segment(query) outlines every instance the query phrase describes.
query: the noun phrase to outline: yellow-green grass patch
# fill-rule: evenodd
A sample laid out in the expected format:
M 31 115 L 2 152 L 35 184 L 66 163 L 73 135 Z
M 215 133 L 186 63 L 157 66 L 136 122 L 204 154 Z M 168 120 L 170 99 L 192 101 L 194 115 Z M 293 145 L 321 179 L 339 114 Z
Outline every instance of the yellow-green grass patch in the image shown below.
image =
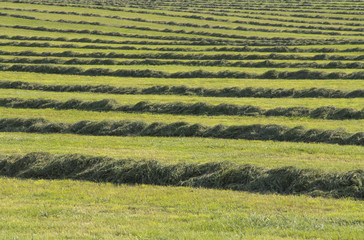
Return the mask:
M 333 199 L 315 198 L 304 196 L 282 196 L 269 194 L 263 195 L 251 193 L 188 188 L 180 187 L 165 187 L 141 185 L 135 186 L 105 184 L 66 180 L 23 180 L 4 178 L 0 178 L 1 218 L 1 238 L 71 239 L 93 239 L 97 238 L 110 239 L 120 238 L 125 239 L 210 239 L 214 238 L 225 239 L 295 239 L 318 238 L 326 239 L 341 238 L 348 238 L 359 239 L 362 235 L 364 206 L 361 202 L 348 199 Z

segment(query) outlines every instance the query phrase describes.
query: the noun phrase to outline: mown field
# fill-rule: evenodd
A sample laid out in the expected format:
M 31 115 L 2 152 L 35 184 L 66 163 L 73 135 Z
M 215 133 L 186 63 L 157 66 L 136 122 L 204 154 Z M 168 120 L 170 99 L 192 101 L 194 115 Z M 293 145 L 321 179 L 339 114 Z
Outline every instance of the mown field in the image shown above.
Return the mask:
M 192 1 L 66 0 L 0 0 L 0 239 L 364 239 L 364 4 L 359 1 L 344 0 L 332 1 L 229 1 L 207 0 Z

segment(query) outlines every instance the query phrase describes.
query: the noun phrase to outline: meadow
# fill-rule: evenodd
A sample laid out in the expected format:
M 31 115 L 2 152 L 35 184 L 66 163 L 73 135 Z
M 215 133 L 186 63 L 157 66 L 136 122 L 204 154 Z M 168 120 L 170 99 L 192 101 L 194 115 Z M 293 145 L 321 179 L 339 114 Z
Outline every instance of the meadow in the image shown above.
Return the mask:
M 188 0 L 184 1 L 78 0 L 0 0 L 0 239 L 364 239 L 364 217 L 364 5 L 361 1 L 342 0 L 334 1 L 244 1 Z

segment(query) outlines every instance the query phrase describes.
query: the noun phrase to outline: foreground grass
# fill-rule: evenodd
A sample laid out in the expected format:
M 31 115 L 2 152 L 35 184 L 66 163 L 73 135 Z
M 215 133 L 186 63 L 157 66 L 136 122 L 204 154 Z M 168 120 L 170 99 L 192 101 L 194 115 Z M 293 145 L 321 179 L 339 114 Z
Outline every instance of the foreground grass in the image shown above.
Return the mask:
M 360 89 L 364 89 L 364 80 L 358 80 L 286 80 L 264 79 L 235 79 L 229 78 L 225 79 L 207 78 L 178 79 L 158 78 L 142 78 L 120 77 L 96 76 L 63 75 L 55 74 L 29 73 L 27 72 L 1 72 L 1 80 L 6 81 L 22 81 L 39 83 L 44 84 L 67 85 L 73 85 L 77 84 L 82 85 L 108 85 L 122 87 L 137 87 L 142 88 L 160 85 L 176 86 L 185 85 L 191 87 L 197 87 L 214 88 L 218 89 L 232 87 L 238 87 L 242 88 L 251 87 L 279 88 L 292 89 L 290 88 L 301 89 L 316 88 L 339 89 L 345 91 Z
M 223 191 L 175 187 L 135 186 L 102 184 L 64 180 L 60 181 L 34 180 L 23 180 L 0 178 L 0 215 L 2 220 L 0 224 L 0 238 L 10 239 L 15 238 L 54 239 L 113 239 L 117 238 L 128 239 L 213 239 L 239 239 L 243 238 L 258 239 L 306 239 L 310 238 L 331 239 L 335 238 L 358 239 L 362 237 L 364 206 L 362 202 L 348 199 L 335 200 L 302 196 L 288 196 L 249 194 L 243 192 Z
M 260 167 L 271 168 L 290 166 L 302 168 L 309 168 L 340 172 L 358 169 L 364 169 L 363 154 L 363 147 L 357 146 L 346 146 L 329 144 L 299 143 L 264 141 L 197 138 L 153 137 L 123 137 L 101 136 L 86 136 L 70 134 L 45 134 L 23 133 L 0 133 L 1 153 L 8 155 L 19 154 L 23 155 L 27 153 L 40 151 L 58 154 L 76 153 L 119 158 L 130 158 L 138 160 L 145 159 L 157 159 L 162 162 L 170 164 L 183 162 L 190 163 L 201 163 L 225 161 L 229 161 L 241 164 L 253 164 Z

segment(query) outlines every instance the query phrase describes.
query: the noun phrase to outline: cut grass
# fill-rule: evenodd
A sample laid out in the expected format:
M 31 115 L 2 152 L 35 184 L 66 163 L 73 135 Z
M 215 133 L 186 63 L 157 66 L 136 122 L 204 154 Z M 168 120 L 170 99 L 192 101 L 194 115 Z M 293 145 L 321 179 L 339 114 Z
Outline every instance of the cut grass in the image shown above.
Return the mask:
M 363 190 L 360 182 L 364 180 L 364 172 L 359 170 L 340 173 L 323 171 L 312 169 L 304 169 L 293 167 L 288 167 L 268 169 L 259 167 L 249 164 L 235 164 L 231 162 L 211 162 L 203 164 L 193 164 L 189 163 L 179 164 L 164 164 L 157 160 L 116 159 L 107 157 L 76 154 L 66 154 L 56 155 L 45 152 L 35 152 L 21 156 L 17 155 L 5 156 L 0 156 L 0 175 L 4 177 L 35 179 L 67 179 L 120 184 L 142 184 L 166 186 L 185 187 L 234 190 L 265 194 L 298 195 L 305 195 L 317 197 L 350 198 L 358 200 L 364 200 Z
M 130 59 L 126 58 L 100 58 L 78 57 L 69 57 L 47 56 L 45 57 L 39 56 L 3 55 L 0 55 L 0 59 L 8 60 L 12 60 L 16 63 L 23 59 L 38 60 L 44 59 L 50 60 L 50 59 L 64 62 L 70 60 L 75 60 L 73 59 L 89 61 L 96 60 L 108 60 L 124 62 L 141 61 L 151 60 L 152 59 L 138 58 L 134 58 Z M 355 63 L 362 63 L 358 60 L 347 60 L 343 61 L 327 60 L 269 60 L 269 62 L 274 64 L 279 63 L 285 63 L 289 64 L 292 63 L 311 64 L 315 63 L 320 64 L 325 64 L 335 62 L 339 62 L 344 64 Z M 185 62 L 192 63 L 203 63 L 198 66 L 205 67 L 203 64 L 206 63 L 216 62 L 220 60 L 205 60 L 183 59 L 155 59 L 156 61 L 161 62 L 169 62 L 176 61 L 182 63 L 184 63 L 188 66 Z M 262 63 L 267 60 L 261 59 L 255 59 L 253 60 L 224 60 L 224 63 L 237 63 L 235 62 L 244 63 Z M 240 66 L 233 66 L 235 70 L 239 70 Z M 279 68 L 288 71 L 291 69 L 289 67 L 285 68 Z M 315 68 L 317 72 L 325 68 Z M 53 63 L 36 63 L 39 64 L 55 64 Z M 90 65 L 95 65 L 87 63 L 81 66 Z M 344 71 L 344 68 L 337 68 L 336 70 L 340 69 Z M 128 64 L 131 65 L 140 65 L 139 63 L 135 64 Z M 64 64 L 63 66 L 68 66 L 68 64 Z M 360 70 L 361 68 L 357 67 L 356 69 Z M 113 64 L 105 64 L 106 66 Z M 75 50 L 71 48 L 70 51 Z M 195 53 L 201 53 L 196 51 Z M 165 65 L 171 65 L 170 63 Z M 123 65 L 122 63 L 118 66 Z
M 299 106 L 313 108 L 317 108 L 323 106 L 332 106 L 345 108 L 355 108 L 361 110 L 364 105 L 364 99 L 360 98 L 343 98 L 339 99 L 319 98 L 275 98 L 271 99 L 261 98 L 239 98 L 217 97 L 208 97 L 173 95 L 129 95 L 94 93 L 88 93 L 84 92 L 80 93 L 64 92 L 52 92 L 28 90 L 6 89 L 0 89 L 0 98 L 13 97 L 17 97 L 27 99 L 41 98 L 65 101 L 74 98 L 81 100 L 85 100 L 89 101 L 93 100 L 114 99 L 121 104 L 135 104 L 141 101 L 159 102 L 163 103 L 172 102 L 186 102 L 190 103 L 203 102 L 214 104 L 226 103 L 230 104 L 249 105 L 259 106 L 265 109 L 271 109 L 279 107 L 290 107 Z
M 359 169 L 363 169 L 364 164 L 362 160 L 363 152 L 363 147 L 357 146 L 346 146 L 329 144 L 299 143 L 264 141 L 240 140 L 197 138 L 153 137 L 124 137 L 102 136 L 86 136 L 70 134 L 10 133 L 0 133 L 0 139 L 2 143 L 2 154 L 10 155 L 17 154 L 23 155 L 32 152 L 40 151 L 55 154 L 62 154 L 75 153 L 118 158 L 129 158 L 137 160 L 148 159 L 157 159 L 163 163 L 171 164 L 178 163 L 202 163 L 228 161 L 241 164 L 252 164 L 259 167 L 274 168 L 288 166 L 317 169 L 333 172 L 341 172 Z
M 80 48 L 76 49 L 68 48 L 51 48 L 35 47 L 13 46 L 1 46 L 1 50 L 11 52 L 31 51 L 33 52 L 40 53 L 44 52 L 59 53 L 66 51 L 71 51 L 75 53 L 93 53 L 97 52 L 108 53 L 113 52 L 121 54 L 164 54 L 168 53 L 167 51 L 149 50 L 131 50 L 109 49 L 90 49 Z M 230 55 L 259 55 L 264 57 L 268 57 L 272 54 L 268 52 L 249 52 L 215 51 L 204 51 L 200 52 L 190 51 L 192 52 L 184 51 L 174 51 L 171 53 L 186 55 L 190 54 L 207 56 L 212 55 L 221 55 L 225 54 Z M 358 51 L 356 52 L 333 52 L 325 53 L 328 56 L 342 56 L 355 57 L 363 55 L 363 52 Z M 275 53 L 278 55 L 295 55 L 305 57 L 312 57 L 318 55 L 322 55 L 323 53 L 297 52 L 298 53 L 288 52 Z M 134 40 L 136 38 L 125 38 L 121 37 L 118 41 L 129 40 Z M 150 39 L 141 38 L 136 40 L 147 41 Z M 105 39 L 100 35 L 96 35 L 101 37 L 95 39 Z M 196 60 L 196 56 L 189 59 L 192 60 Z M 168 47 L 175 47 L 173 44 Z M 82 38 L 89 36 L 83 36 L 79 38 Z M 345 59 L 341 61 L 346 62 Z M 142 44 L 137 46 L 143 46 Z M 291 60 L 298 61 L 293 59 Z M 55 44 L 58 42 L 54 42 Z M 272 59 L 273 61 L 276 59 Z
M 238 116 L 208 116 L 204 115 L 200 116 L 184 115 L 157 114 L 145 113 L 134 113 L 112 112 L 96 112 L 72 110 L 35 109 L 17 109 L 0 107 L 0 113 L 3 118 L 14 118 L 19 117 L 23 118 L 42 117 L 52 121 L 60 122 L 64 119 L 67 119 L 67 122 L 74 123 L 85 120 L 99 121 L 106 120 L 119 120 L 123 119 L 136 120 L 140 120 L 151 123 L 156 121 L 170 123 L 178 121 L 184 121 L 192 124 L 199 123 L 206 125 L 212 126 L 220 124 L 229 125 L 234 125 L 271 124 L 284 125 L 291 127 L 302 126 L 309 129 L 314 128 L 324 129 L 326 130 L 339 128 L 349 132 L 354 133 L 363 131 L 364 125 L 364 120 L 329 120 L 291 117 L 260 117 Z
M 41 31 L 22 29 L 9 28 L 5 27 L 0 27 L 0 28 L 2 35 L 15 36 L 25 36 L 30 37 L 34 36 L 41 37 L 64 38 L 74 39 L 75 38 L 88 38 L 93 40 L 100 39 L 104 40 L 123 41 L 141 41 L 156 42 L 160 42 L 164 44 L 167 44 L 173 42 L 170 40 L 166 40 L 152 39 L 140 38 L 134 37 L 136 38 L 125 37 L 111 36 L 99 35 L 87 34 L 73 33 L 53 32 Z
M 251 87 L 282 88 L 289 89 L 293 88 L 297 89 L 318 88 L 338 89 L 345 91 L 350 91 L 364 88 L 364 80 L 311 80 L 307 79 L 303 80 L 287 80 L 265 79 L 233 79 L 229 78 L 225 79 L 218 79 L 214 78 L 208 79 L 195 78 L 191 79 L 145 78 L 116 77 L 100 76 L 59 75 L 57 74 L 30 73 L 26 72 L 0 72 L 0 80 L 13 81 L 21 81 L 45 84 L 66 85 L 84 84 L 95 85 L 108 85 L 120 87 L 138 87 L 142 88 L 160 85 L 177 86 L 185 85 L 191 87 L 197 87 L 214 88 L 219 89 L 229 87 L 238 87 L 242 88 Z
M 269 239 L 340 238 L 358 238 L 362 235 L 364 207 L 362 203 L 348 199 L 337 200 L 299 196 L 287 196 L 250 194 L 241 192 L 195 189 L 179 187 L 159 187 L 143 185 L 137 186 L 102 184 L 64 180 L 21 180 L 5 178 L 0 178 L 1 187 L 0 191 L 1 221 L 0 225 L 1 229 L 0 237 L 8 239 L 14 238 L 89 239 L 97 238 L 110 239 L 120 238 L 129 239 L 170 239 L 209 239 L 216 238 L 223 239 L 260 238 Z

